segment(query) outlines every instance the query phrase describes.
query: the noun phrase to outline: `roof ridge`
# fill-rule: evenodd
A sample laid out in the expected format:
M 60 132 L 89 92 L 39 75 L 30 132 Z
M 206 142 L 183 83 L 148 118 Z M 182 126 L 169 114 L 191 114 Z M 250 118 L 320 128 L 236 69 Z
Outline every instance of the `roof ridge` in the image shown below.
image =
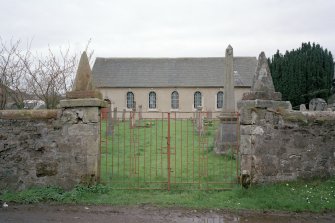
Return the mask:
M 169 59 L 173 60 L 180 59 L 221 59 L 226 57 L 96 57 L 96 59 L 106 59 L 110 60 L 115 59 L 125 60 L 129 59 L 134 60 L 132 59 L 141 60 L 145 60 L 152 59 L 150 60 L 161 59 Z M 256 55 L 255 57 L 251 56 L 237 56 L 233 58 L 256 58 Z

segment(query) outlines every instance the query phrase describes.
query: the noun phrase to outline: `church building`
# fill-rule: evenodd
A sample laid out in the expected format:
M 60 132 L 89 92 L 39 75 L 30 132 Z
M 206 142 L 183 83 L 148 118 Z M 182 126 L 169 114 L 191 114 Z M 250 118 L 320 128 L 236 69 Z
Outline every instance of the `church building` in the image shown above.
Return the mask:
M 97 58 L 93 67 L 92 72 L 93 81 L 96 87 L 102 94 L 104 99 L 111 101 L 113 107 L 117 107 L 118 111 L 126 110 L 131 111 L 134 106 L 142 106 L 142 111 L 151 113 L 170 112 L 194 112 L 199 106 L 204 111 L 221 111 L 224 104 L 224 76 L 225 64 L 224 57 L 209 57 L 207 58 Z M 240 100 L 244 92 L 249 92 L 252 84 L 252 80 L 257 66 L 257 61 L 256 57 L 234 57 L 233 62 L 233 68 L 235 84 L 234 88 L 235 98 L 236 101 Z

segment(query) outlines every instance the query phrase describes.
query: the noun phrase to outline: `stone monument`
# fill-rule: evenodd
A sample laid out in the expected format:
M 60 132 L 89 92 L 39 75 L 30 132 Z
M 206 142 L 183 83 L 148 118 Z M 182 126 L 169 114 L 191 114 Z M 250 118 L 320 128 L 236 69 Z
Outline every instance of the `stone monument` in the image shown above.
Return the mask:
M 114 131 L 112 121 L 112 116 L 111 118 L 112 112 L 112 104 L 110 103 L 109 102 L 107 110 L 107 114 L 106 121 L 107 119 L 106 126 L 107 124 L 106 128 L 106 132 L 107 136 L 112 136 L 112 135 Z
M 235 101 L 234 82 L 234 73 L 233 66 L 234 68 L 233 59 L 233 49 L 231 45 L 229 45 L 226 50 L 225 57 L 224 76 L 224 99 L 223 112 L 235 112 Z
M 198 134 L 198 135 L 202 136 L 204 132 L 202 131 L 204 131 L 202 111 L 202 107 L 200 106 L 198 106 L 196 111 L 195 118 L 195 129 Z
M 305 104 L 301 104 L 299 107 L 299 110 L 302 111 L 306 111 L 307 109 L 306 110 L 306 105 Z
M 327 103 L 324 99 L 320 98 L 314 98 L 310 100 L 309 105 L 309 111 L 323 111 L 327 110 Z
M 123 109 L 122 114 L 122 122 L 125 122 L 126 120 L 126 109 Z
M 142 120 L 142 105 L 139 105 L 138 108 L 139 112 L 138 110 L 138 114 L 139 120 Z
M 233 58 L 233 49 L 230 44 L 226 50 L 225 54 L 224 69 L 224 105 L 221 113 L 219 116 L 220 122 L 220 126 L 217 132 L 214 151 L 218 154 L 227 154 L 233 151 L 237 151 L 238 140 L 237 135 L 238 131 L 239 123 L 237 123 L 238 117 L 235 111 L 234 80 L 234 72 L 233 67 L 234 69 Z

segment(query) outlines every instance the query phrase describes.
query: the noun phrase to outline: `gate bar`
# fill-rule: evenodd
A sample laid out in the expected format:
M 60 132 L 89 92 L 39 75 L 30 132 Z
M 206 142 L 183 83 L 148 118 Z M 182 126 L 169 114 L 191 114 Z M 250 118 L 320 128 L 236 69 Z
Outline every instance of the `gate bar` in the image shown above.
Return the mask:
M 170 160 L 170 154 L 171 156 L 170 151 L 170 112 L 166 115 L 168 115 L 168 125 L 167 140 L 167 150 L 168 172 L 168 191 L 170 191 L 170 177 L 171 173 Z

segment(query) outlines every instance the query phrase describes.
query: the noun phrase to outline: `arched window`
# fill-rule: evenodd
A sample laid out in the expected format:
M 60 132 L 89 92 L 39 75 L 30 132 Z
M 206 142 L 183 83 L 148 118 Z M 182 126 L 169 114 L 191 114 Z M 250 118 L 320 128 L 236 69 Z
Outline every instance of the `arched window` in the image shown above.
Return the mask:
M 128 109 L 132 109 L 134 105 L 134 94 L 131 92 L 127 92 L 127 107 Z
M 217 106 L 217 109 L 222 109 L 223 107 L 223 92 L 221 91 L 220 90 L 217 94 L 217 104 L 216 102 Z
M 149 109 L 156 109 L 156 93 L 152 91 L 152 92 L 149 93 Z
M 177 91 L 173 91 L 171 95 L 171 108 L 174 109 L 179 109 L 179 93 Z
M 197 108 L 202 106 L 202 96 L 201 92 L 197 91 L 194 93 L 194 108 Z

